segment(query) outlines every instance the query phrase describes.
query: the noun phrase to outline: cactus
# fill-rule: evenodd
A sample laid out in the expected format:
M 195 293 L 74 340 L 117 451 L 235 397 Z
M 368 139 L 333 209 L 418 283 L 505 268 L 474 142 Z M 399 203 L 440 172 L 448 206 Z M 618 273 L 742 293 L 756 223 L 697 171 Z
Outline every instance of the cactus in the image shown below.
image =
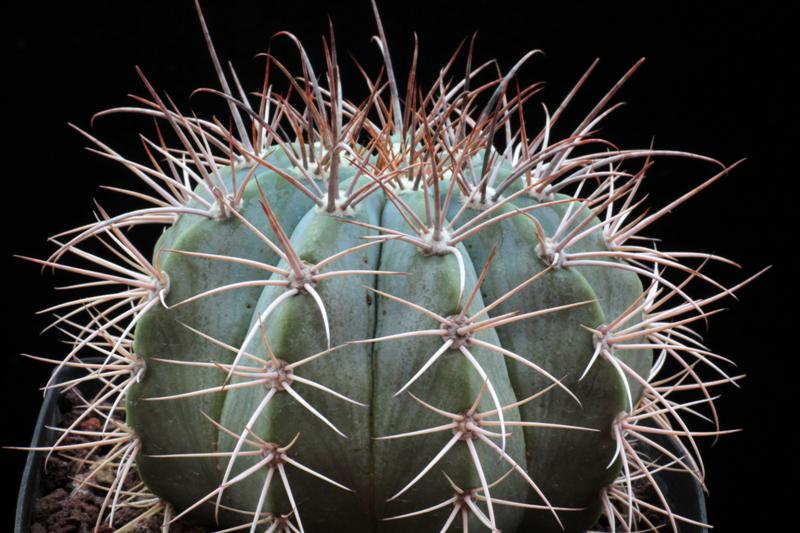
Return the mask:
M 707 262 L 736 263 L 713 254 L 661 250 L 643 234 L 651 224 L 735 168 L 697 154 L 655 149 L 620 150 L 593 135 L 618 90 L 642 63 L 634 64 L 565 139 L 555 140 L 550 131 L 595 67 L 595 61 L 537 132 L 525 125 L 523 107 L 541 86 L 510 89 L 518 71 L 537 51 L 528 53 L 506 73 L 492 78 L 485 65 L 473 66 L 471 46 L 463 76 L 449 62 L 427 93 L 417 86 L 413 66 L 402 99 L 377 8 L 373 3 L 386 74 L 366 79 L 371 96 L 358 105 L 343 97 L 333 29 L 325 43 L 325 64 L 321 76 L 294 35 L 303 70 L 298 79 L 270 55 L 256 101 L 242 90 L 235 72 L 222 69 L 198 4 L 197 10 L 221 88 L 213 91 L 230 108 L 231 128 L 181 111 L 139 72 L 148 94 L 136 106 L 109 110 L 155 117 L 157 137 L 143 140 L 149 162 L 133 162 L 78 127 L 101 155 L 125 165 L 147 188 L 120 191 L 148 205 L 112 217 L 98 205 L 96 221 L 54 237 L 59 248 L 42 265 L 89 277 L 78 288 L 100 290 L 57 306 L 55 324 L 69 335 L 70 352 L 55 365 L 81 367 L 102 385 L 80 418 L 64 429 L 50 452 L 68 452 L 83 417 L 97 416 L 106 422 L 80 447 L 106 450 L 116 470 L 99 520 L 120 528 L 114 512 L 136 500 L 148 516 L 162 515 L 165 532 L 178 519 L 225 531 L 445 531 L 585 531 L 600 527 L 626 532 L 696 522 L 672 511 L 653 476 L 663 468 L 679 469 L 701 482 L 705 471 L 695 438 L 720 435 L 710 388 L 738 380 L 724 368 L 728 361 L 705 348 L 692 327 L 716 312 L 713 305 L 759 275 L 727 288 L 702 271 Z M 645 212 L 640 189 L 655 158 L 686 157 L 719 166 L 712 177 L 664 206 Z M 137 248 L 127 230 L 152 224 L 165 227 L 152 251 Z M 697 282 L 713 287 L 712 295 L 697 299 L 687 294 Z M 275 71 L 289 79 L 289 95 L 273 90 Z M 135 469 L 145 484 L 133 491 L 124 482 Z M 697 417 L 713 421 L 712 430 L 695 430 Z M 87 352 L 104 355 L 102 364 L 80 360 Z M 653 436 L 667 436 L 678 452 L 660 446 Z M 641 444 L 661 451 L 660 461 L 643 453 Z

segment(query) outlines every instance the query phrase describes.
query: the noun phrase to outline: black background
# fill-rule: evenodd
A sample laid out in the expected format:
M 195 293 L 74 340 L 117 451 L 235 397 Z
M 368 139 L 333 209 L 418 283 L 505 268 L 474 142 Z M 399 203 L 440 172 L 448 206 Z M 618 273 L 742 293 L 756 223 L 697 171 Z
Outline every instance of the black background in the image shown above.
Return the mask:
M 788 80 L 797 72 L 790 15 L 767 3 L 666 3 L 431 1 L 382 2 L 381 11 L 400 80 L 409 62 L 413 31 L 420 35 L 420 75 L 427 86 L 461 39 L 478 30 L 477 59 L 497 58 L 505 70 L 530 48 L 542 48 L 546 53 L 522 69 L 521 82 L 548 81 L 542 99 L 551 111 L 596 56 L 602 61 L 557 131 L 564 135 L 628 67 L 644 55 L 648 60 L 615 100 L 629 103 L 603 124 L 602 136 L 626 148 L 654 146 L 708 154 L 728 164 L 746 156 L 744 164 L 648 232 L 663 239 L 662 248 L 710 251 L 740 261 L 743 270 L 719 269 L 719 279 L 730 285 L 769 264 L 774 268 L 740 293 L 740 302 L 726 301 L 731 310 L 714 318 L 705 338 L 713 349 L 736 360 L 747 377 L 740 391 L 728 386 L 719 404 L 724 426 L 745 431 L 725 438 L 707 452 L 710 515 L 717 531 L 784 531 L 797 495 L 796 459 L 790 448 L 798 414 L 789 400 L 798 388 L 792 366 L 797 353 L 797 329 L 790 326 L 797 307 L 790 255 L 796 243 L 796 164 L 789 164 L 796 148 L 797 103 Z M 127 93 L 145 94 L 133 68 L 137 64 L 185 110 L 220 111 L 210 96 L 189 97 L 192 89 L 216 84 L 191 1 L 88 1 L 16 4 L 6 16 L 11 53 L 3 68 L 3 197 L 4 325 L 2 364 L 2 446 L 27 444 L 49 369 L 18 356 L 21 352 L 55 356 L 64 351 L 53 334 L 38 335 L 47 320 L 33 312 L 64 298 L 51 290 L 57 279 L 11 256 L 15 253 L 43 257 L 49 253 L 46 236 L 90 220 L 93 197 L 116 213 L 126 204 L 96 187 L 100 184 L 129 185 L 136 181 L 123 168 L 82 150 L 86 142 L 66 126 L 68 120 L 88 129 L 92 113 L 128 102 Z M 356 102 L 366 93 L 346 52 L 351 52 L 374 74 L 381 60 L 368 38 L 375 32 L 369 2 L 206 2 L 203 6 L 220 56 L 235 63 L 246 88 L 257 88 L 263 63 L 253 56 L 265 50 L 274 31 L 289 29 L 303 40 L 316 66 L 321 64 L 320 36 L 326 31 L 329 13 L 336 28 L 346 89 Z M 653 168 L 646 184 L 652 206 L 662 205 L 716 171 L 707 165 L 665 159 Z M 90 131 L 124 154 L 139 158 L 138 131 L 153 131 L 147 120 L 119 116 L 99 120 Z M 0 449 L 4 497 L 2 531 L 11 528 L 15 492 L 24 459 L 24 453 Z M 274 43 L 273 52 L 296 67 L 296 54 L 285 40 Z M 530 121 L 540 125 L 541 113 L 531 105 Z

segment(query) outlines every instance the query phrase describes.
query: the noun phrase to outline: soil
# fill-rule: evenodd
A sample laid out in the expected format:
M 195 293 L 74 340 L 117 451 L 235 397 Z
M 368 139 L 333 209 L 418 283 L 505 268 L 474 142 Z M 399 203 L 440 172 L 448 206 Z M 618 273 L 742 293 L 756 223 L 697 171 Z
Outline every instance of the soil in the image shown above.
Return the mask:
M 96 529 L 97 520 L 107 492 L 94 486 L 80 486 L 80 480 L 84 479 L 90 468 L 89 464 L 74 460 L 80 453 L 72 451 L 73 459 L 68 459 L 54 453 L 47 462 L 41 481 L 41 495 L 34 504 L 30 533 L 111 533 L 128 523 L 145 511 L 144 509 L 122 508 L 115 513 L 113 527 L 106 520 Z M 63 414 L 62 427 L 68 427 L 81 413 L 80 402 L 74 392 L 69 391 L 60 397 L 59 407 Z M 130 528 L 127 533 L 161 533 L 163 514 L 159 513 Z M 207 533 L 208 529 L 177 523 L 170 525 L 170 533 Z M 79 430 L 96 431 L 101 429 L 102 421 L 91 417 L 81 422 Z M 122 488 L 135 487 L 140 481 L 136 472 L 131 471 Z M 76 444 L 89 440 L 79 436 L 70 436 L 64 444 Z M 100 454 L 93 454 L 93 460 L 101 459 L 109 451 L 100 449 Z

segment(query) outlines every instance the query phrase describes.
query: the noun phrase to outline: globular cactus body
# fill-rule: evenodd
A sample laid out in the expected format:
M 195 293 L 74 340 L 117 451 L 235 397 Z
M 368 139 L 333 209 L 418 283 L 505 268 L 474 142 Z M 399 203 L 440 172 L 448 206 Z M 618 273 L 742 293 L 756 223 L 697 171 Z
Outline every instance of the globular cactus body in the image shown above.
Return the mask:
M 593 334 L 584 326 L 597 327 L 623 312 L 643 293 L 637 275 L 611 268 L 585 267 L 584 271 L 549 266 L 542 260 L 536 223 L 514 211 L 537 204 L 525 195 L 496 211 L 510 217 L 466 239 L 456 250 L 432 253 L 400 241 L 382 242 L 341 258 L 337 269 L 404 273 L 400 276 L 336 276 L 312 285 L 324 307 L 301 286 L 244 287 L 199 299 L 173 309 L 150 311 L 137 326 L 134 347 L 150 370 L 128 396 L 128 419 L 141 438 L 144 456 L 212 452 L 219 458 L 167 462 L 162 458 L 139 460 L 139 470 L 149 486 L 180 508 L 189 507 L 264 459 L 261 455 L 241 457 L 231 466 L 230 455 L 247 449 L 233 433 L 275 444 L 296 441 L 290 450 L 308 467 L 357 492 L 333 491 L 328 482 L 307 474 L 293 481 L 294 490 L 317 503 L 305 522 L 320 529 L 367 530 L 376 526 L 376 516 L 406 513 L 450 497 L 453 489 L 438 475 L 426 474 L 395 501 L 387 503 L 444 449 L 448 451 L 435 465 L 461 487 L 480 487 L 518 465 L 536 480 L 531 487 L 518 475 L 491 492 L 494 498 L 581 509 L 558 518 L 571 530 L 588 529 L 598 518 L 601 489 L 613 481 L 620 466 L 608 467 L 615 449 L 610 424 L 627 405 L 622 376 L 606 361 L 598 361 L 583 379 L 579 378 L 594 354 Z M 245 193 L 239 217 L 176 224 L 155 251 L 171 283 L 166 305 L 252 278 L 253 267 L 212 257 L 233 257 L 291 269 L 250 227 L 269 228 L 264 207 L 287 235 L 302 265 L 311 265 L 363 243 L 369 231 L 313 206 L 273 172 L 256 178 Z M 498 452 L 474 436 L 456 437 L 457 428 L 408 438 L 380 439 L 448 422 L 399 390 L 450 413 L 464 413 L 478 400 L 476 412 L 497 410 L 541 392 L 557 382 L 563 388 L 502 412 L 510 430 L 506 447 Z M 230 376 L 218 369 L 179 365 L 175 361 L 233 363 L 240 345 L 244 354 L 271 370 L 323 353 L 296 374 L 365 405 L 358 405 L 296 381 L 293 369 L 257 387 L 236 388 L 253 380 L 253 375 Z M 259 499 L 269 468 L 262 469 L 224 491 L 222 502 L 227 507 L 288 513 L 292 506 L 282 489 L 272 489 L 263 503 Z M 581 305 L 465 335 L 450 332 L 415 335 L 379 342 L 355 342 L 444 328 L 430 314 L 461 319 L 461 325 L 496 301 L 486 318 L 515 313 L 534 313 L 577 303 Z M 344 218 L 399 232 L 409 229 L 396 204 L 377 194 Z M 434 199 L 430 193 L 409 189 L 395 193 L 421 219 Z M 563 196 L 564 203 L 530 210 L 543 226 L 550 220 L 563 220 L 575 202 Z M 499 507 L 492 517 L 500 529 L 514 529 L 523 521 L 524 510 Z M 526 513 L 537 530 L 560 529 L 554 514 L 542 510 Z M 625 361 L 647 373 L 651 355 L 644 349 Z M 216 393 L 158 401 L 151 399 L 219 387 Z M 519 426 L 524 421 L 569 425 L 590 430 Z M 541 372 L 505 356 L 499 350 L 525 355 Z M 464 221 L 483 211 L 466 206 Z M 258 187 L 268 199 L 269 206 L 258 204 Z M 430 313 L 423 313 L 393 298 L 411 302 Z M 455 202 L 449 214 L 456 216 L 464 203 Z M 408 387 L 404 386 L 425 366 L 427 370 Z M 274 273 L 266 279 L 279 283 L 283 276 Z M 503 297 L 535 277 L 509 299 Z M 314 408 L 316 414 L 298 401 L 297 395 Z M 497 346 L 496 352 L 474 341 Z M 462 307 L 473 291 L 469 309 Z M 481 286 L 475 287 L 485 264 Z M 398 521 L 399 531 L 410 526 Z
M 541 274 L 537 280 L 498 307 L 497 314 L 516 311 L 527 312 L 561 306 L 574 302 L 588 302 L 584 306 L 499 328 L 498 335 L 505 348 L 518 354 L 531 354 L 531 359 L 555 376 L 564 377 L 563 383 L 581 402 L 574 401 L 562 390 L 557 390 L 520 408 L 524 419 L 597 428 L 599 432 L 585 432 L 538 428 L 525 429 L 526 444 L 532 450 L 528 462 L 529 473 L 541 483 L 546 495 L 566 506 L 587 508 L 584 512 L 563 514 L 564 522 L 574 528 L 589 528 L 598 511 L 600 490 L 612 481 L 620 466 L 608 467 L 614 459 L 614 441 L 610 437 L 611 425 L 615 417 L 628 409 L 626 382 L 634 402 L 639 401 L 641 386 L 606 360 L 592 361 L 596 346 L 593 333 L 581 325 L 599 328 L 620 315 L 643 294 L 641 282 L 635 274 L 608 267 L 557 268 L 544 272 L 548 266 L 536 250 L 541 245 L 534 224 L 527 218 L 515 216 L 472 238 L 474 245 L 467 241 L 473 261 L 483 261 L 488 243 L 502 243 L 497 252 L 513 259 L 502 262 L 488 272 L 485 287 L 489 298 L 498 299 L 528 278 Z M 509 368 L 518 397 L 527 397 L 551 384 L 540 374 L 532 375 L 517 364 Z M 547 229 L 548 220 L 564 220 L 569 203 L 532 211 L 549 238 L 556 229 Z M 644 376 L 649 372 L 652 357 L 649 349 L 623 353 L 623 362 Z M 546 529 L 554 525 L 543 521 L 543 516 L 535 514 L 530 523 Z M 594 245 L 603 250 L 602 244 L 585 239 L 588 248 Z
M 269 248 L 251 231 L 236 219 L 218 220 L 187 216 L 163 233 L 155 248 L 154 257 L 169 281 L 169 299 L 178 302 L 205 291 L 231 283 L 241 282 L 252 278 L 252 269 L 222 262 L 200 262 L 187 255 L 166 252 L 173 249 L 200 253 L 231 254 L 255 261 L 276 262 L 277 254 Z M 203 395 L 188 401 L 160 402 L 136 402 L 137 398 L 178 394 L 221 385 L 225 376 L 192 367 L 183 367 L 177 375 L 168 371 L 148 373 L 148 379 L 133 391 L 128 401 L 136 405 L 128 410 L 129 420 L 146 442 L 152 433 L 152 453 L 188 453 L 215 449 L 218 432 L 203 415 L 220 416 L 224 395 Z M 134 349 L 144 360 L 153 357 L 189 361 L 226 361 L 232 358 L 227 350 L 209 342 L 180 324 L 185 323 L 223 342 L 231 344 L 241 343 L 246 333 L 252 311 L 260 296 L 260 288 L 245 288 L 239 291 L 224 293 L 211 300 L 219 312 L 210 314 L 206 302 L 188 303 L 182 308 L 170 311 L 160 306 L 143 316 L 136 331 L 148 333 L 136 335 Z M 149 467 L 160 473 L 152 478 L 153 490 L 175 491 L 177 502 L 188 503 L 201 496 L 202 486 L 217 479 L 216 460 L 199 458 L 195 468 L 189 469 L 150 459 L 144 454 L 137 463 L 146 480 Z M 266 172 L 264 176 L 256 175 L 245 191 L 241 205 L 242 215 L 263 227 L 267 222 L 258 200 L 258 185 L 274 191 L 280 207 L 275 216 L 286 225 L 295 225 L 311 204 L 300 197 L 298 191 L 274 173 Z M 157 367 L 159 362 L 152 361 L 148 364 Z
M 652 475 L 664 468 L 683 470 L 700 482 L 704 470 L 693 438 L 721 432 L 693 432 L 683 419 L 712 401 L 708 387 L 733 381 L 688 326 L 712 313 L 706 308 L 743 284 L 728 290 L 700 271 L 705 261 L 731 262 L 710 254 L 661 251 L 637 238 L 651 223 L 725 174 L 729 167 L 661 209 L 639 215 L 638 191 L 654 156 L 706 157 L 664 150 L 612 150 L 591 135 L 611 98 L 636 67 L 630 70 L 568 138 L 551 143 L 550 129 L 588 72 L 534 139 L 527 138 L 521 108 L 538 86 L 507 95 L 509 82 L 529 54 L 504 76 L 470 90 L 482 66 L 473 69 L 469 52 L 466 77 L 453 88 L 441 79 L 427 96 L 417 92 L 413 71 L 403 106 L 378 18 L 390 97 L 383 102 L 378 81 L 369 81 L 370 97 L 361 107 L 343 100 L 332 35 L 324 77 L 317 78 L 299 42 L 305 80 L 289 79 L 301 105 L 275 95 L 266 79 L 257 107 L 230 86 L 208 41 L 235 127 L 191 119 L 165 104 L 145 79 L 152 101 L 140 112 L 166 121 L 181 143 L 179 151 L 145 140 L 153 168 L 130 162 L 89 135 L 107 156 L 126 164 L 153 192 L 132 194 L 155 205 L 111 218 L 101 209 L 99 222 L 72 231 L 46 265 L 83 273 L 122 290 L 65 303 L 74 309 L 56 323 L 76 328 L 73 350 L 60 364 L 84 367 L 104 385 L 85 410 L 107 419 L 94 446 L 111 446 L 120 474 L 109 488 L 106 507 L 119 508 L 127 473 L 135 467 L 147 487 L 125 498 L 159 502 L 147 513 L 162 513 L 164 528 L 179 517 L 226 531 L 428 531 L 461 530 L 585 532 L 600 521 L 618 531 L 695 522 L 672 512 Z M 122 230 L 151 222 L 168 224 L 151 254 L 138 251 Z M 720 289 L 714 296 L 693 300 L 683 289 L 698 278 Z M 99 350 L 107 359 L 100 366 L 74 362 L 82 350 Z M 94 238 L 113 252 L 117 264 L 82 248 Z M 97 270 L 77 269 L 62 263 L 68 253 L 94 264 Z M 704 398 L 683 404 L 673 398 L 674 391 L 700 391 Z M 640 172 L 623 172 L 621 163 L 644 158 Z M 494 136 L 505 129 L 505 148 L 497 149 Z M 644 454 L 642 444 L 661 452 L 661 459 Z M 125 424 L 110 416 L 124 404 Z M 649 485 L 655 496 L 640 496 L 640 484 Z M 484 93 L 490 97 L 480 113 L 474 111 Z M 717 373 L 712 379 L 698 373 L 703 366 Z M 672 449 L 660 445 L 653 434 L 670 440 Z M 90 317 L 83 327 L 75 321 L 82 312 Z M 51 450 L 70 449 L 60 439 Z

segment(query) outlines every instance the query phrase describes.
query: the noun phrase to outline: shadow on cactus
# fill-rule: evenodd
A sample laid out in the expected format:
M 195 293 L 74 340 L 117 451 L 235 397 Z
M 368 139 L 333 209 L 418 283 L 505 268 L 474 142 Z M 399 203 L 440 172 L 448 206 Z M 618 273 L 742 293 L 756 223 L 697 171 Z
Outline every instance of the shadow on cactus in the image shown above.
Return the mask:
M 701 523 L 673 511 L 654 476 L 661 470 L 681 471 L 703 484 L 704 469 L 696 438 L 720 435 L 712 389 L 740 378 L 727 372 L 730 361 L 708 350 L 693 327 L 717 311 L 716 304 L 752 279 L 726 287 L 703 271 L 710 262 L 736 263 L 711 254 L 662 250 L 646 234 L 650 225 L 733 169 L 705 156 L 659 149 L 622 150 L 594 135 L 600 122 L 614 110 L 614 95 L 642 62 L 636 63 L 562 139 L 550 134 L 575 94 L 585 86 L 596 61 L 537 129 L 524 122 L 524 107 L 543 86 L 519 86 L 516 72 L 538 52 L 530 52 L 503 75 L 492 62 L 473 64 L 473 44 L 456 51 L 431 88 L 421 89 L 415 77 L 416 54 L 404 88 L 396 79 L 377 9 L 373 2 L 384 69 L 374 77 L 361 70 L 370 95 L 363 103 L 351 102 L 343 95 L 333 29 L 326 38 L 323 68 L 317 71 L 294 35 L 277 34 L 297 45 L 302 69 L 296 74 L 267 54 L 264 81 L 255 95 L 244 92 L 233 69 L 221 67 L 198 6 L 198 14 L 221 88 L 210 91 L 227 103 L 231 127 L 180 110 L 141 74 L 148 96 L 135 98 L 136 105 L 102 113 L 135 113 L 156 119 L 156 136 L 143 140 L 148 160 L 133 162 L 81 129 L 100 155 L 121 163 L 141 181 L 139 190 L 118 190 L 143 206 L 113 217 L 98 206 L 96 221 L 54 237 L 59 249 L 41 265 L 85 276 L 80 296 L 54 308 L 54 325 L 68 334 L 69 353 L 54 365 L 82 367 L 102 390 L 87 401 L 84 415 L 63 430 L 49 452 L 72 455 L 83 416 L 105 420 L 100 431 L 84 432 L 80 451 L 110 450 L 85 479 L 111 464 L 115 470 L 98 522 L 124 531 L 119 509 L 136 505 L 149 516 L 163 516 L 163 529 L 180 519 L 221 531 L 639 531 Z M 655 158 L 690 158 L 714 165 L 711 178 L 666 205 L 645 209 L 641 189 Z M 151 223 L 165 228 L 152 251 L 135 248 L 128 230 Z M 145 484 L 131 490 L 124 480 L 135 469 Z M 712 287 L 701 299 L 690 295 L 697 283 Z M 81 356 L 102 353 L 102 364 L 83 363 Z M 124 411 L 124 424 L 111 415 Z

